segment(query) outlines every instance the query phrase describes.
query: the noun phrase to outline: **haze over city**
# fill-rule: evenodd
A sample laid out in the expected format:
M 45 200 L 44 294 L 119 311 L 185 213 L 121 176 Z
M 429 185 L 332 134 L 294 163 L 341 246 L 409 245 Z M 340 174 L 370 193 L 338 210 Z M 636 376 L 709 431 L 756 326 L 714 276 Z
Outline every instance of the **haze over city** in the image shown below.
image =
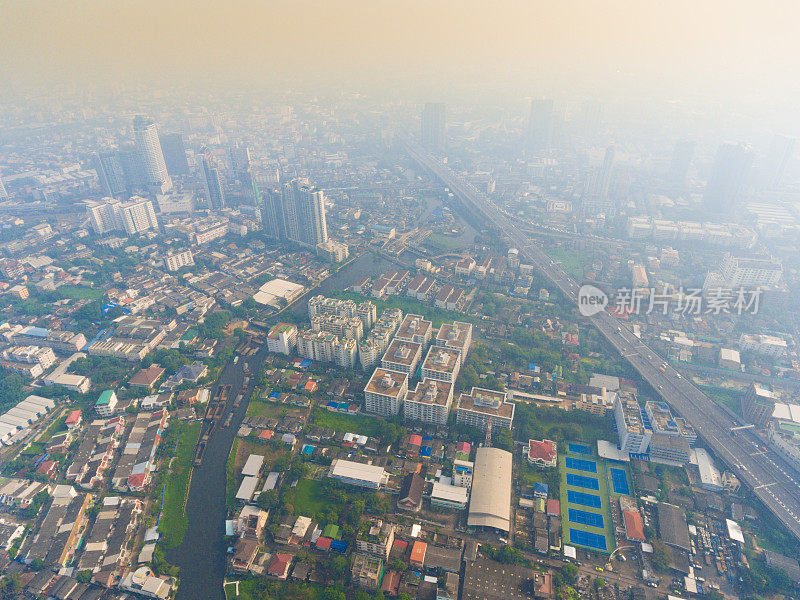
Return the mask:
M 0 1 L 0 600 L 387 600 L 786 600 L 800 597 L 800 218 L 800 81 L 800 5 L 790 1 L 476 1 L 20 1 Z

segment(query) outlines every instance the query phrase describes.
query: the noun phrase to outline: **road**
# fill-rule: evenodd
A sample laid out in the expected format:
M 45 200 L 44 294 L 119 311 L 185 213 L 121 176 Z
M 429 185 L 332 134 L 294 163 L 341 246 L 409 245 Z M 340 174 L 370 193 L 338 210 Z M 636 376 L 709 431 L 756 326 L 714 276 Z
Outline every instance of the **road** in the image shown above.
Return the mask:
M 778 519 L 796 538 L 800 540 L 800 487 L 797 476 L 761 449 L 754 432 L 745 430 L 735 433 L 730 430 L 739 423 L 635 336 L 630 329 L 605 310 L 589 319 L 607 340 L 675 411 L 689 422 L 717 457 L 723 460 L 744 485 L 748 486 Z M 560 290 L 565 297 L 577 304 L 580 286 L 543 251 L 540 245 L 526 235 L 484 194 L 449 168 L 438 158 L 412 143 L 402 139 L 401 143 L 412 159 L 439 179 L 461 202 L 466 210 L 505 237 L 510 245 L 518 249 L 522 258 Z

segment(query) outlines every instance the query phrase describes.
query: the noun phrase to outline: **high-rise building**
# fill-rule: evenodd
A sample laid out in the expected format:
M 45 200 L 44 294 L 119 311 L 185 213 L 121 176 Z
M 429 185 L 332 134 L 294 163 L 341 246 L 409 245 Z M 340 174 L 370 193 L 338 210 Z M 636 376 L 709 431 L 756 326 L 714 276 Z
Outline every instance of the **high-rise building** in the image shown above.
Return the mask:
M 164 192 L 171 188 L 171 181 L 167 169 L 158 133 L 158 127 L 153 119 L 140 115 L 133 119 L 133 129 L 134 139 L 140 158 L 146 186 L 159 187 Z
M 718 219 L 727 218 L 740 199 L 745 181 L 748 175 L 753 159 L 752 147 L 740 144 L 727 143 L 720 146 L 717 152 L 711 174 L 706 185 L 703 201 L 705 210 Z
M 207 188 L 210 207 L 214 209 L 220 209 L 225 207 L 225 199 L 218 164 L 215 158 L 207 148 L 203 149 L 202 162 Z
M 264 193 L 264 200 L 262 221 L 264 230 L 267 237 L 279 240 L 287 239 L 287 227 L 283 202 L 283 196 L 280 191 L 270 190 Z
M 124 231 L 129 235 L 135 235 L 150 230 L 158 230 L 158 224 L 152 202 L 143 198 L 134 196 L 127 203 L 109 197 L 101 201 L 90 201 L 86 203 L 87 211 L 92 227 L 97 234 L 101 235 L 114 231 Z
M 776 135 L 771 142 L 769 152 L 762 170 L 763 184 L 766 188 L 772 190 L 777 189 L 781 185 L 786 168 L 791 158 L 795 148 L 795 139 L 780 135 Z
M 9 198 L 9 196 L 5 187 L 1 175 L 0 178 L 0 200 L 5 200 Z
M 686 181 L 695 150 L 695 142 L 688 140 L 680 140 L 675 145 L 667 175 L 667 180 L 670 184 L 679 185 L 683 185 Z
M 328 240 L 328 236 L 324 203 L 324 193 L 320 190 L 311 186 L 307 180 L 294 179 L 283 186 L 283 205 L 287 227 L 287 236 L 290 240 L 313 247 Z
M 421 137 L 422 145 L 430 150 L 437 151 L 444 151 L 446 144 L 446 111 L 445 104 L 441 103 L 426 103 L 423 109 L 421 121 Z
M 159 136 L 161 146 L 168 174 L 173 177 L 185 176 L 189 174 L 189 168 L 183 136 L 179 133 L 167 133 Z
M 132 146 L 127 146 L 120 149 L 118 153 L 118 157 L 123 173 L 126 190 L 129 192 L 147 186 L 141 158 L 140 154 L 136 148 Z
M 112 196 L 117 196 L 123 194 L 126 189 L 126 180 L 119 152 L 114 150 L 97 152 L 94 157 L 94 165 L 100 182 L 105 194 Z
M 554 103 L 552 99 L 533 99 L 531 104 L 526 141 L 526 148 L 529 153 L 533 154 L 550 149 L 552 144 L 553 117 Z
M 583 204 L 584 212 L 588 214 L 607 213 L 611 208 L 609 193 L 615 155 L 615 150 L 614 146 L 608 146 L 605 152 L 603 162 L 591 180 Z

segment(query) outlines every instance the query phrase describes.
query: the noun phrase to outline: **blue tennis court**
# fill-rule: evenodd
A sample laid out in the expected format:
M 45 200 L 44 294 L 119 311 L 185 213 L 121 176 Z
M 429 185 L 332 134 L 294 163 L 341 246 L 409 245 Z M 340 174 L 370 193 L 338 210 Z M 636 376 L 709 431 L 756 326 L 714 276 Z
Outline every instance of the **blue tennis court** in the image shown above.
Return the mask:
M 600 514 L 584 511 L 579 509 L 569 508 L 568 511 L 569 520 L 575 524 L 591 526 L 600 528 L 604 528 L 604 520 L 602 515 Z
M 570 528 L 570 542 L 582 546 L 591 548 L 602 551 L 606 551 L 607 547 L 606 536 Z
M 590 449 L 587 445 L 576 443 L 569 443 L 568 445 L 569 451 L 576 454 L 587 455 L 591 453 Z
M 581 492 L 573 490 L 567 490 L 567 499 L 569 503 L 592 508 L 601 508 L 601 499 L 598 495 Z
M 591 477 L 570 473 L 566 474 L 567 485 L 571 486 L 599 491 L 599 483 L 597 477 Z
M 565 464 L 567 468 L 582 471 L 593 473 L 597 473 L 597 463 L 591 460 L 575 458 L 568 456 L 567 455 Z
M 627 495 L 630 494 L 630 490 L 626 473 L 623 469 L 613 468 L 609 469 L 611 475 L 612 485 L 614 493 Z

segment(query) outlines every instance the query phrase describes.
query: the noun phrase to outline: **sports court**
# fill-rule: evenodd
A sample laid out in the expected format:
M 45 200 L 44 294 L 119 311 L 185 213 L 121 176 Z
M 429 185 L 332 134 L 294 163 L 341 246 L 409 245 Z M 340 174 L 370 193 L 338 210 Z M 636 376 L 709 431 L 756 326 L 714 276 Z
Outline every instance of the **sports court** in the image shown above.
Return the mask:
M 604 520 L 601 514 L 586 511 L 578 509 L 570 508 L 568 510 L 568 514 L 570 522 L 580 525 L 584 525 L 593 527 L 604 528 Z
M 594 460 L 581 459 L 568 456 L 566 458 L 566 464 L 567 468 L 597 474 L 597 464 Z
M 587 455 L 591 454 L 591 449 L 587 445 L 576 443 L 568 443 L 569 452 L 578 455 Z
M 602 508 L 601 499 L 598 495 L 572 490 L 567 490 L 567 499 L 569 503 L 592 508 Z
M 573 528 L 569 528 L 569 539 L 572 544 L 590 548 L 600 551 L 606 552 L 608 549 L 606 536 L 593 533 Z
M 607 464 L 604 460 L 598 459 L 587 444 L 572 442 L 564 445 L 569 449 L 559 457 L 562 527 L 563 537 L 571 543 L 587 549 L 607 553 L 614 549 L 615 544 L 612 520 L 610 514 L 610 493 L 612 485 Z M 623 482 L 628 483 L 623 470 Z
M 611 467 L 609 470 L 612 484 L 613 492 L 619 494 L 630 495 L 630 488 L 625 470 Z
M 593 490 L 599 490 L 599 483 L 597 478 L 571 473 L 567 473 L 567 485 L 582 488 Z

